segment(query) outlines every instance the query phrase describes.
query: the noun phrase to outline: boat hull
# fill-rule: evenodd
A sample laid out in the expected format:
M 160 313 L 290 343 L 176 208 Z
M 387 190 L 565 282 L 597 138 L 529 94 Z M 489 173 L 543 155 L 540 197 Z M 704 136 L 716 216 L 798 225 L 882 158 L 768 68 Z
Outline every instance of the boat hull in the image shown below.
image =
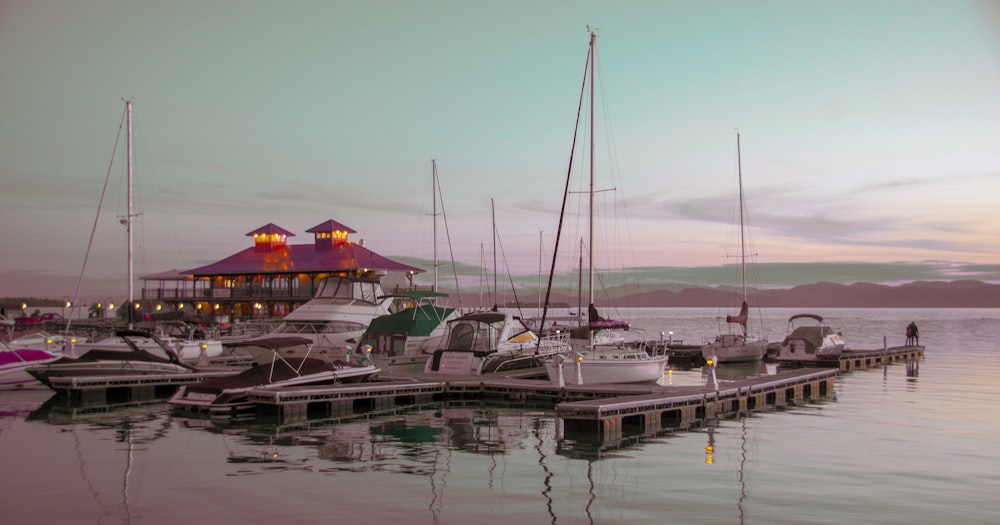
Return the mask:
M 652 383 L 660 380 L 664 373 L 668 360 L 667 356 L 656 356 L 645 359 L 632 361 L 626 360 L 604 360 L 596 359 L 573 362 L 559 362 L 552 360 L 546 362 L 545 368 L 550 380 L 558 384 L 574 385 L 589 384 L 611 384 Z
M 763 359 L 767 351 L 767 343 L 763 341 L 746 341 L 740 340 L 730 341 L 721 340 L 717 340 L 702 347 L 702 356 L 706 361 L 713 359 L 718 363 L 737 363 L 744 362 L 759 361 Z
M 120 361 L 93 361 L 76 364 L 56 361 L 51 365 L 44 365 L 28 368 L 26 372 L 45 385 L 51 387 L 53 378 L 90 377 L 109 377 L 123 375 L 150 375 L 177 374 L 190 373 L 191 369 L 178 364 L 167 363 Z
M 0 389 L 18 388 L 38 383 L 38 380 L 27 372 L 29 368 L 43 365 L 58 360 L 60 356 L 43 350 L 20 348 L 0 351 Z
M 361 382 L 380 372 L 379 368 L 371 365 L 361 366 L 332 363 L 313 358 L 303 359 L 305 366 L 297 360 L 288 363 L 298 371 L 289 375 L 291 368 L 276 370 L 264 365 L 259 365 L 234 376 L 208 379 L 199 383 L 181 386 L 168 400 L 169 406 L 189 413 L 207 415 L 211 417 L 231 417 L 252 416 L 256 408 L 249 398 L 249 393 L 254 390 L 272 390 L 285 388 Z

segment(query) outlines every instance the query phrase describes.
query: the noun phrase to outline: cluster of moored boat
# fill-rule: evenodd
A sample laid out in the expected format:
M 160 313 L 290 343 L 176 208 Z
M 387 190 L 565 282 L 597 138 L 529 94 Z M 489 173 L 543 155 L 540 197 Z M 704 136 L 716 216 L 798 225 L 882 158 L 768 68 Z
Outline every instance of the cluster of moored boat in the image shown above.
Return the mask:
M 455 376 L 502 374 L 536 378 L 563 385 L 656 382 L 665 376 L 669 349 L 659 345 L 655 351 L 641 330 L 629 330 L 626 323 L 611 323 L 591 312 L 594 322 L 586 340 L 571 340 L 569 330 L 532 330 L 521 318 L 508 311 L 493 309 L 462 314 L 456 309 L 438 304 L 444 294 L 424 292 L 383 294 L 379 282 L 346 277 L 330 277 L 321 283 L 316 297 L 287 316 L 273 332 L 251 339 L 233 342 L 204 337 L 186 338 L 137 330 L 120 330 L 112 337 L 85 343 L 49 336 L 15 340 L 0 352 L 0 377 L 6 387 L 37 381 L 50 386 L 59 378 L 76 377 L 188 374 L 209 371 L 230 371 L 180 387 L 168 401 L 173 406 L 197 412 L 235 412 L 251 407 L 246 395 L 251 390 L 356 382 L 382 377 L 428 374 Z M 825 325 L 820 315 L 800 314 L 789 319 L 789 333 L 782 344 L 777 358 L 797 361 L 834 359 L 843 348 L 842 336 Z M 722 335 L 705 344 L 701 351 L 716 362 L 748 361 L 747 357 L 726 352 L 728 342 L 745 340 Z M 763 359 L 763 350 L 752 359 Z M 805 320 L 814 324 L 798 326 Z

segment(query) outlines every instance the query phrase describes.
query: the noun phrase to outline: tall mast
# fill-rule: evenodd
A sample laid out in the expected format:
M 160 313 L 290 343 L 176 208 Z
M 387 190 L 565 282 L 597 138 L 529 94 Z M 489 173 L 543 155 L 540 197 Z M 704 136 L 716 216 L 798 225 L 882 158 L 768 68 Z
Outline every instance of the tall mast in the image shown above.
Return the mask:
M 494 200 L 491 196 L 491 217 L 493 241 L 493 266 L 494 284 L 493 288 L 494 294 L 494 310 L 498 306 L 499 296 L 498 297 L 497 274 L 497 255 L 496 244 L 497 236 L 495 220 L 495 213 Z
M 538 291 L 537 296 L 537 304 L 540 308 L 542 304 L 541 293 L 541 274 L 543 266 L 543 231 L 539 230 L 539 255 L 538 278 L 538 282 L 537 287 Z
M 738 172 L 739 205 L 740 223 L 741 276 L 743 295 L 743 301 L 746 302 L 747 298 L 745 252 L 744 213 L 744 204 L 741 168 L 740 137 L 738 130 L 737 133 Z
M 594 220 L 595 188 L 594 145 L 595 141 L 594 136 L 595 122 L 594 110 L 595 88 L 594 80 L 596 64 L 595 55 L 596 32 L 590 31 L 590 38 L 590 111 L 590 171 L 589 204 L 589 285 L 589 306 L 594 306 L 594 233 L 593 224 Z M 588 329 L 589 339 L 593 343 L 593 332 Z M 593 309 L 588 307 L 588 314 Z M 591 321 L 588 316 L 588 323 Z
M 133 316 L 135 312 L 134 301 L 133 268 L 133 233 L 132 224 L 133 214 L 132 210 L 133 202 L 133 137 L 132 114 L 132 100 L 126 100 L 127 118 L 127 195 L 127 215 L 125 221 L 127 232 L 128 282 L 128 329 L 133 329 Z
M 432 291 L 438 292 L 438 271 L 437 234 L 437 208 L 436 204 L 438 187 L 437 176 L 436 159 L 432 159 L 432 202 L 433 210 L 432 214 L 433 220 L 433 266 L 434 270 L 433 279 L 433 286 Z
M 577 313 L 578 327 L 583 326 L 582 300 L 583 278 L 583 259 L 584 241 L 582 236 L 580 239 L 578 277 L 578 292 Z

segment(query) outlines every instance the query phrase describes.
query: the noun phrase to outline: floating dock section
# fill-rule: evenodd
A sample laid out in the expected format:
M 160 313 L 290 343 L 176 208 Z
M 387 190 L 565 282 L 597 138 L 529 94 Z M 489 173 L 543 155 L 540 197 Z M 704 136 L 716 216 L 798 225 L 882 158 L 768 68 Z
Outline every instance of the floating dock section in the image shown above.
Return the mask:
M 356 417 L 363 414 L 392 412 L 408 406 L 421 406 L 433 403 L 474 400 L 523 406 L 554 407 L 568 433 L 579 432 L 594 434 L 605 440 L 619 440 L 624 433 L 652 434 L 697 426 L 707 419 L 744 414 L 760 409 L 770 409 L 833 395 L 834 380 L 840 371 L 834 369 L 799 369 L 768 376 L 725 383 L 717 390 L 711 386 L 589 385 L 559 387 L 545 381 L 493 377 L 421 379 L 319 387 L 304 387 L 275 390 L 253 390 L 248 396 L 257 408 L 257 421 L 286 426 L 300 425 L 309 421 Z
M 68 377 L 54 377 L 50 379 L 50 386 L 67 406 L 111 405 L 128 403 L 157 402 L 165 399 L 175 392 L 180 385 L 201 381 L 212 377 L 227 376 L 239 373 L 242 369 L 230 369 L 203 371 L 180 374 L 137 374 L 106 376 Z
M 684 430 L 700 425 L 704 420 L 744 415 L 752 411 L 796 404 L 833 395 L 835 378 L 838 374 L 837 369 L 800 369 L 767 376 L 726 383 L 717 390 L 711 387 L 686 387 L 643 395 L 562 403 L 556 407 L 557 416 L 562 419 L 566 433 L 582 432 L 600 435 L 606 440 L 622 439 L 624 433 L 650 435 L 669 430 Z
M 838 357 L 824 360 L 800 360 L 778 359 L 779 366 L 787 368 L 796 367 L 811 367 L 836 368 L 843 372 L 880 366 L 899 361 L 905 361 L 910 362 L 919 360 L 924 358 L 924 346 L 918 346 L 910 345 L 906 346 L 886 347 L 879 349 L 859 350 L 845 349 Z

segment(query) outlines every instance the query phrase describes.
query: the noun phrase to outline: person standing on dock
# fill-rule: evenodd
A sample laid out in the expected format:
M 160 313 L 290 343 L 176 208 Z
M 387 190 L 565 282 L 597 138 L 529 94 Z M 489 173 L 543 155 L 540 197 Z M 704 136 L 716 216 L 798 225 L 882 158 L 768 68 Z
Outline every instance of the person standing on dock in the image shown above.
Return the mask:
M 906 328 L 906 346 L 919 345 L 919 333 L 916 323 L 911 321 Z

